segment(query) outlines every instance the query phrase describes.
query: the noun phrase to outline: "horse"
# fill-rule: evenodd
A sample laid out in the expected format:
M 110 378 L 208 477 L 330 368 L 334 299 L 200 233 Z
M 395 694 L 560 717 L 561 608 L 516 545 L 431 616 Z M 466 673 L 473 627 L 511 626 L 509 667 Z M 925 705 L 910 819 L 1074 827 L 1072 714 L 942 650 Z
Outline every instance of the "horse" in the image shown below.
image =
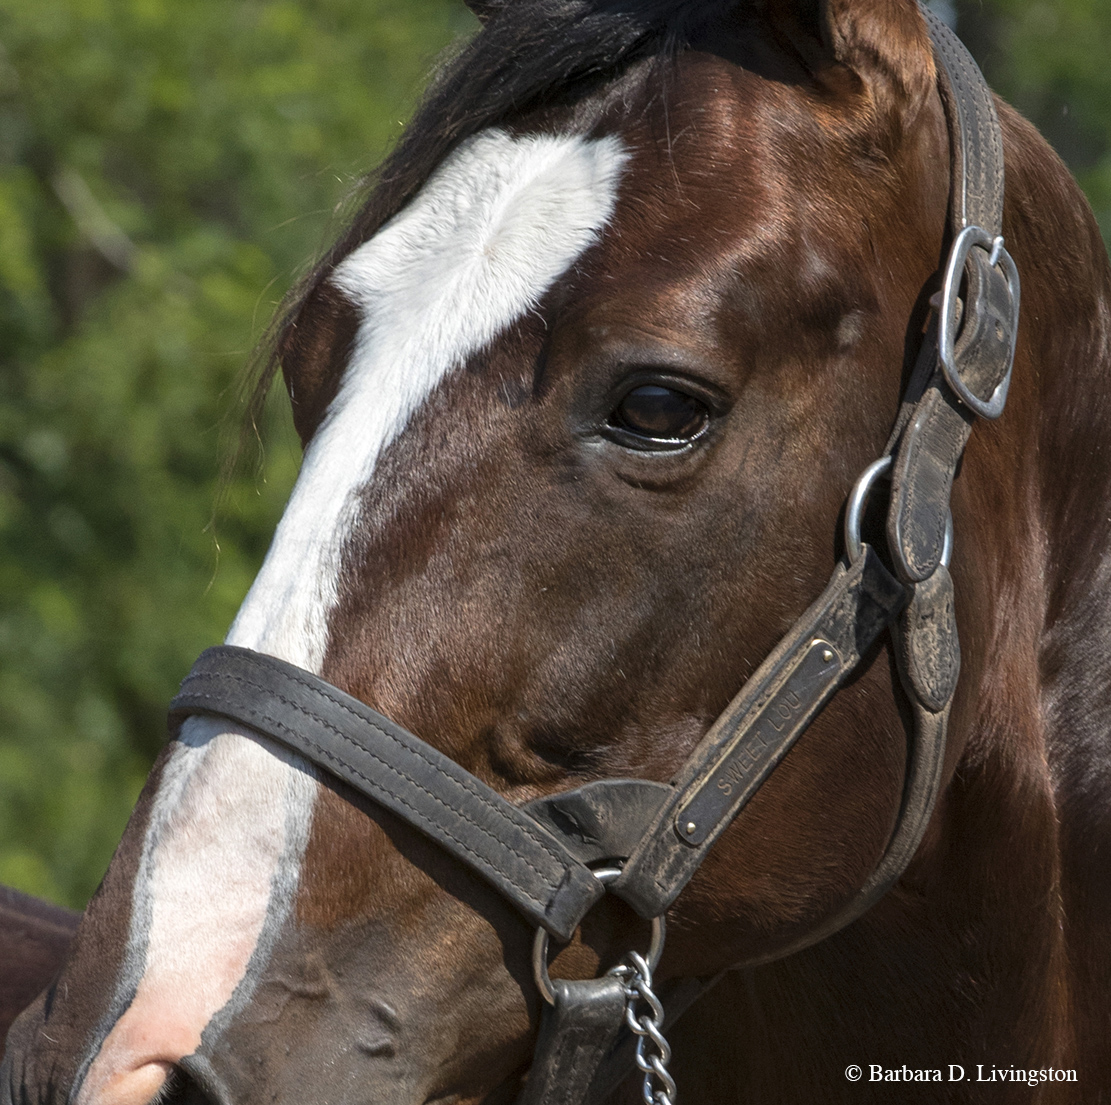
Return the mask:
M 5 1035 L 17 1016 L 52 981 L 61 966 L 79 920 L 79 914 L 32 897 L 7 886 L 0 886 L 0 1032 Z
M 846 562 L 895 565 L 883 480 L 846 506 L 859 474 L 908 428 L 925 343 L 971 304 L 973 276 L 942 281 L 952 242 L 954 140 L 926 18 L 912 0 L 475 0 L 483 28 L 441 73 L 347 230 L 303 281 L 278 323 L 270 372 L 282 371 L 304 450 L 302 470 L 263 566 L 228 635 L 227 646 L 282 661 L 426 740 L 447 771 L 511 820 L 526 806 L 610 779 L 632 780 L 646 794 L 674 779 L 737 694 Z M 1092 1102 L 1111 1095 L 1110 1013 L 1111 639 L 1103 613 L 1111 600 L 1111 274 L 1095 221 L 1069 173 L 1028 122 L 997 103 L 1006 179 L 1001 236 L 1022 277 L 1023 308 L 1005 414 L 991 422 L 935 386 L 972 435 L 951 457 L 951 538 L 928 578 L 896 573 L 908 595 L 948 578 L 962 661 L 936 766 L 937 798 L 894 885 L 851 922 L 826 933 L 884 861 L 908 784 L 908 726 L 927 694 L 907 674 L 898 625 L 864 641 L 858 662 L 666 908 L 666 942 L 652 981 L 669 1010 L 670 1072 L 688 1102 Z M 628 869 L 534 973 L 532 924 L 495 885 L 408 818 L 260 729 L 194 708 L 158 760 L 58 978 L 8 1036 L 0 1101 L 22 1105 L 356 1101 L 506 1105 L 535 1087 L 533 1048 L 547 1016 L 537 978 L 564 992 L 605 972 L 649 941 L 648 912 L 617 893 Z M 637 1071 L 613 1090 L 613 1102 L 640 1100 Z M 996 272 L 1004 244 L 989 234 L 983 270 Z M 681 1018 L 677 993 L 687 979 L 699 983 Z M 855 553 L 840 532 L 846 518 L 858 526 Z M 703 833 L 693 814 L 675 832 Z

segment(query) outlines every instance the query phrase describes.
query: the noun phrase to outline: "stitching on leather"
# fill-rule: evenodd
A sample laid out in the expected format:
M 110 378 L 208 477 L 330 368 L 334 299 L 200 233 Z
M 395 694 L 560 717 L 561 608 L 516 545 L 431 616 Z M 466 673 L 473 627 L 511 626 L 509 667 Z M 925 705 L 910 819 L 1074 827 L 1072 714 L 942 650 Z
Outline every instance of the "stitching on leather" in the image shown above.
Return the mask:
M 915 529 L 914 520 L 917 514 L 918 492 L 916 479 L 912 478 L 912 471 L 920 465 L 919 458 L 924 449 L 923 439 L 924 433 L 931 424 L 934 416 L 931 414 L 918 432 L 911 430 L 909 440 L 909 452 L 904 476 L 900 481 L 900 490 L 902 494 L 902 508 L 904 516 L 904 552 L 909 552 L 916 572 L 921 570 L 921 561 L 915 548 Z M 930 550 L 930 556 L 936 553 L 936 538 Z
M 440 823 L 433 820 L 405 799 L 388 791 L 379 783 L 343 761 L 315 742 L 262 711 L 248 707 L 247 712 L 284 733 L 293 734 L 323 757 L 335 763 L 365 783 L 376 792 L 396 801 L 410 811 L 421 824 L 437 829 L 463 850 L 474 857 L 485 870 L 491 870 L 501 878 L 503 874 L 492 866 L 490 860 L 475 850 Z M 346 742 L 369 756 L 393 774 L 403 779 L 427 795 L 439 805 L 460 817 L 487 838 L 508 850 L 545 882 L 549 881 L 547 875 L 518 850 L 500 839 L 462 810 L 451 807 L 432 791 L 400 769 L 361 745 L 332 725 L 278 694 L 273 694 L 279 701 L 321 725 Z M 226 679 L 268 693 L 269 689 L 240 676 L 214 673 L 204 673 L 191 677 L 202 679 Z M 219 703 L 221 696 L 191 689 L 186 691 L 183 684 L 182 695 Z M 551 903 L 518 887 L 529 900 L 546 909 Z
M 490 803 L 489 799 L 474 787 L 466 776 L 456 776 L 446 771 L 423 754 L 420 748 L 412 748 L 394 734 L 378 725 L 329 693 L 327 685 L 319 686 L 303 679 L 296 672 L 277 669 L 280 676 L 322 697 L 336 707 L 419 759 L 432 769 L 451 779 L 503 820 L 516 827 L 551 858 L 556 863 L 563 866 L 565 861 L 527 822 L 520 822 L 507 816 L 504 811 Z M 303 707 L 295 707 L 302 713 L 331 729 L 333 728 L 322 718 Z M 236 655 L 237 661 L 257 668 L 261 666 L 249 655 Z M 350 743 L 355 743 L 340 730 L 332 730 Z M 275 669 L 266 668 L 267 673 L 273 673 Z
M 322 746 L 261 711 L 250 709 L 249 713 L 269 726 L 290 734 L 322 756 L 365 783 L 378 794 L 382 794 L 410 810 L 418 822 L 440 830 L 450 840 L 481 862 L 485 869 L 495 870 L 487 859 L 438 822 L 432 821 L 429 817 L 403 798 L 386 790 L 381 784 L 340 759 Z M 442 806 L 457 814 L 483 834 L 500 844 L 505 844 L 462 811 L 454 809 L 420 783 L 392 764 L 357 744 L 339 730 L 320 719 L 313 717 L 322 726 L 365 753 L 395 775 L 404 779 L 417 789 L 422 791 Z M 200 678 L 225 678 L 262 691 L 267 689 L 237 676 L 215 676 L 210 672 Z M 504 845 L 536 874 L 543 879 L 546 875 L 510 845 Z M 191 697 L 219 702 L 220 696 L 198 691 L 188 691 Z M 276 694 L 279 700 L 306 716 L 314 717 L 301 708 Z M 522 891 L 529 900 L 546 907 L 547 903 L 527 891 Z

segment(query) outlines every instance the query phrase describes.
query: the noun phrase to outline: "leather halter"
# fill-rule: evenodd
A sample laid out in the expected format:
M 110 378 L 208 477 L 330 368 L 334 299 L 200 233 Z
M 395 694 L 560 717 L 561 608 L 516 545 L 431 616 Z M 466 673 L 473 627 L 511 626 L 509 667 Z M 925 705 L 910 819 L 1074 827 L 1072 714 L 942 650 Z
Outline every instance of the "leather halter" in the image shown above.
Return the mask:
M 660 917 L 675 900 L 714 844 L 885 630 L 892 629 L 897 665 L 910 705 L 906 779 L 897 820 L 881 861 L 851 902 L 774 957 L 784 956 L 833 934 L 868 910 L 902 874 L 921 841 L 940 786 L 947 722 L 960 664 L 952 585 L 945 558 L 951 485 L 975 416 L 997 417 L 1005 400 L 1014 355 L 1019 303 L 1018 274 L 1002 243 L 1003 159 L 1000 129 L 990 92 L 970 55 L 946 25 L 923 8 L 934 46 L 951 145 L 950 253 L 945 280 L 885 454 L 865 475 L 889 468 L 892 488 L 886 540 L 895 574 L 853 533 L 847 562 L 836 567 L 828 585 L 738 693 L 671 781 L 603 780 L 516 807 L 438 750 L 319 677 L 273 657 L 226 645 L 204 652 L 169 708 L 172 733 L 193 713 L 229 718 L 273 739 L 407 821 L 490 882 L 524 917 L 564 942 L 608 889 L 647 919 Z M 632 1066 L 629 1039 L 618 1036 L 625 1003 L 613 978 L 556 984 L 520 1105 L 599 1102 Z M 714 981 L 687 980 L 674 985 L 666 1003 L 673 1019 Z M 603 863 L 622 869 L 606 886 L 590 870 Z M 857 520 L 866 485 L 847 514 Z

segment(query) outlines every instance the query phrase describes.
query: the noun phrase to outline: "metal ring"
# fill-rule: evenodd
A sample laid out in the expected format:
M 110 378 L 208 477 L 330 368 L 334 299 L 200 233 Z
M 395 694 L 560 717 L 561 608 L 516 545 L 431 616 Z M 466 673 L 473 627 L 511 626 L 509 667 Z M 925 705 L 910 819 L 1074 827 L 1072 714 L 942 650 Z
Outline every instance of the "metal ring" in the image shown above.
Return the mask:
M 851 491 L 846 508 L 844 531 L 844 543 L 850 563 L 855 563 L 864 552 L 860 531 L 861 520 L 868 497 L 875 482 L 890 471 L 893 456 L 887 455 L 873 462 L 863 471 Z M 940 563 L 948 569 L 951 563 L 954 539 L 953 517 L 950 509 L 947 515 L 946 526 Z
M 938 327 L 938 352 L 943 374 L 950 387 L 962 402 L 978 416 L 990 420 L 999 418 L 1005 406 L 1010 385 L 1014 357 L 1020 294 L 1020 280 L 1016 265 L 1004 246 L 1002 236 L 994 237 L 981 227 L 971 225 L 961 231 L 954 240 L 947 262 L 942 292 L 942 303 Z M 987 401 L 973 394 L 963 380 L 956 362 L 955 347 L 955 318 L 961 280 L 972 249 L 977 246 L 989 252 L 989 263 L 992 267 L 1001 266 L 1012 298 L 1013 310 L 1011 342 L 1006 373 Z
M 888 454 L 875 461 L 864 470 L 853 487 L 847 503 L 844 527 L 844 543 L 850 563 L 855 563 L 863 553 L 863 545 L 860 534 L 860 529 L 862 514 L 872 487 L 878 478 L 890 470 L 892 463 L 892 456 Z
M 536 983 L 541 994 L 550 1006 L 555 1004 L 555 994 L 552 988 L 547 961 L 550 939 L 550 934 L 542 927 L 537 929 L 533 944 L 533 966 Z M 652 925 L 649 950 L 645 958 L 651 971 L 655 970 L 661 958 L 666 934 L 666 925 L 662 915 L 652 919 Z M 621 873 L 621 868 L 602 868 L 592 872 L 597 879 L 605 885 L 615 881 Z

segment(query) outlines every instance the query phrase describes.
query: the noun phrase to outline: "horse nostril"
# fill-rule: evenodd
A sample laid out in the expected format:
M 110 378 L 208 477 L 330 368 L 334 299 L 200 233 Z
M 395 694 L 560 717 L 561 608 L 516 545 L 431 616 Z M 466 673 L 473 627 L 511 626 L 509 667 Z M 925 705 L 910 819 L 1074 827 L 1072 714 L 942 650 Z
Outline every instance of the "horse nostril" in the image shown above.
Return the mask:
M 356 1039 L 355 1046 L 358 1051 L 370 1057 L 377 1057 L 392 1058 L 396 1056 L 396 1047 L 394 1041 L 390 1036 L 367 1030 Z

